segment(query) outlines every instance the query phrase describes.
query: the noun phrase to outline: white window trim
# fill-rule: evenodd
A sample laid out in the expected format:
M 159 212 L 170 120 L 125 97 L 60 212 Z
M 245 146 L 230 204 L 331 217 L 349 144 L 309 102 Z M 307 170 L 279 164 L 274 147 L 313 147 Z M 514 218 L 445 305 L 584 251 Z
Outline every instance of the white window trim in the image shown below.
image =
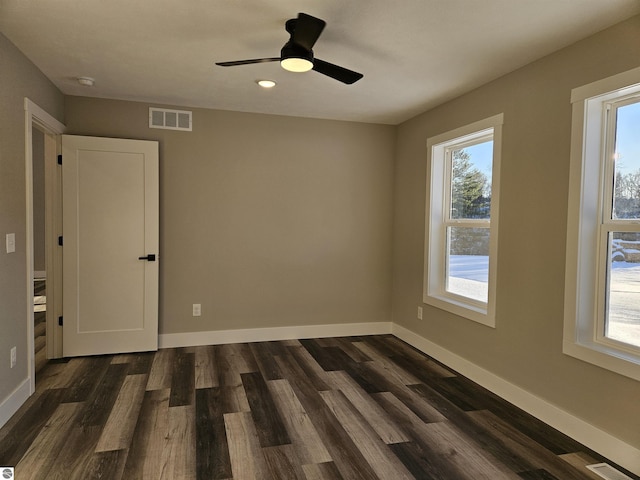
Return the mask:
M 601 308 L 603 296 L 598 287 L 601 269 L 606 267 L 598 260 L 599 244 L 602 239 L 598 232 L 602 210 L 604 176 L 606 166 L 601 160 L 604 149 L 602 132 L 606 125 L 605 114 L 606 104 L 629 95 L 635 91 L 640 95 L 640 67 L 572 90 L 572 124 L 565 278 L 565 295 L 563 353 L 640 381 L 640 355 L 616 342 L 604 339 L 598 333 L 598 313 Z
M 436 307 L 482 324 L 495 328 L 496 276 L 498 242 L 497 237 L 498 228 L 499 184 L 503 114 L 499 114 L 427 139 L 428 171 L 426 205 L 423 302 Z M 444 195 L 448 188 L 447 183 L 448 175 L 445 161 L 433 161 L 439 159 L 444 160 L 447 147 L 452 143 L 485 136 L 493 129 L 492 195 L 491 199 L 489 256 L 488 295 L 487 303 L 477 301 L 445 291 L 445 233 L 445 225 L 452 222 L 446 222 L 446 203 Z M 467 226 L 472 226 L 467 222 L 459 222 Z

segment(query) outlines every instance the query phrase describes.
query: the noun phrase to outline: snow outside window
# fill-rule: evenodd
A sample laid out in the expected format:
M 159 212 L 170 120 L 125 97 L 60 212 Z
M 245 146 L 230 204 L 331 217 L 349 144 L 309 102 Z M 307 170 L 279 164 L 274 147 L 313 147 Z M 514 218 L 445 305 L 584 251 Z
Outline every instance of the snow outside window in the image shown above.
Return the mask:
M 428 139 L 427 143 L 429 168 L 427 204 L 425 269 L 423 302 L 490 326 L 495 327 L 495 272 L 497 248 L 498 186 L 502 114 L 495 116 Z
M 573 116 L 566 271 L 564 343 L 563 351 L 567 354 L 636 379 L 640 379 L 640 68 L 572 90 Z

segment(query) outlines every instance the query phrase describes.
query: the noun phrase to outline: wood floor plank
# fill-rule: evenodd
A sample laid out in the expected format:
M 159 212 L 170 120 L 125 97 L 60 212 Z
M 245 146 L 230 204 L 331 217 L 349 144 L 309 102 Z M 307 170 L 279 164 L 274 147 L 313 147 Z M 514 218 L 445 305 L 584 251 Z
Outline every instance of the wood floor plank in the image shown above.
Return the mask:
M 27 451 L 60 404 L 65 391 L 61 389 L 52 389 L 41 393 L 37 393 L 29 399 L 3 428 L 0 440 L 0 464 L 4 466 L 13 466 L 17 464 Z
M 69 432 L 73 428 L 75 419 L 83 408 L 83 403 L 61 403 L 56 409 L 24 455 L 15 466 L 17 477 L 21 479 L 35 479 L 44 478 L 65 445 Z
M 319 345 L 317 340 L 313 339 L 304 339 L 299 341 L 306 350 L 310 353 L 317 363 L 321 366 L 323 370 L 328 371 L 342 370 L 348 363 L 354 361 L 338 347 L 323 347 Z
M 130 446 L 144 396 L 147 379 L 147 375 L 140 374 L 127 376 L 124 381 L 108 417 L 96 448 L 96 452 L 102 452 L 127 449 Z
M 353 345 L 365 354 L 378 365 L 382 367 L 388 376 L 392 377 L 399 383 L 406 385 L 418 384 L 420 381 L 417 377 L 407 372 L 390 359 L 379 352 L 374 347 L 367 343 L 363 342 L 355 342 Z
M 285 347 L 277 342 L 257 342 L 250 344 L 250 348 L 258 368 L 265 380 L 274 380 L 282 378 L 281 374 L 275 361 L 274 356 L 285 353 L 284 351 Z
M 96 386 L 89 398 L 86 400 L 80 421 L 80 424 L 84 426 L 104 426 L 122 385 L 127 374 L 128 364 L 115 364 L 111 363 L 106 370 L 104 375 Z
M 114 355 L 111 360 L 111 364 L 113 365 L 118 364 L 128 364 L 133 361 L 135 360 L 136 356 L 135 354 L 117 354 L 119 355 Z
M 114 450 L 116 451 L 100 452 L 92 455 L 83 472 L 82 471 L 76 480 L 98 479 L 113 480 L 119 480 L 122 476 L 128 454 L 128 450 Z
M 231 413 L 250 412 L 250 408 L 244 387 L 242 384 L 234 386 L 223 386 L 219 387 L 221 392 L 220 398 L 222 403 L 222 407 L 225 413 Z
M 142 352 L 135 354 L 133 360 L 129 363 L 129 367 L 128 374 L 130 375 L 149 374 L 152 366 L 152 363 L 155 358 L 156 352 Z
M 601 480 L 601 477 L 594 472 L 586 468 L 586 465 L 591 465 L 600 463 L 604 460 L 594 458 L 583 452 L 576 452 L 574 453 L 558 455 L 560 458 L 571 465 L 591 480 Z
M 429 386 L 422 384 L 409 387 L 416 392 L 422 397 L 431 405 L 443 414 L 449 422 L 456 426 L 460 430 L 466 432 L 468 436 L 473 438 L 475 443 L 486 452 L 491 455 L 499 462 L 516 472 L 533 470 L 537 467 L 530 463 L 527 458 L 515 455 L 504 447 L 500 439 L 496 437 L 493 433 L 480 425 L 472 421 L 468 414 L 459 408 L 449 400 L 433 389 Z
M 146 388 L 147 391 L 170 389 L 171 387 L 173 370 L 172 366 L 174 357 L 176 353 L 176 349 L 160 349 L 154 356 Z
M 238 361 L 236 354 L 232 346 L 226 345 L 216 345 L 214 354 L 215 362 L 218 367 L 219 377 L 219 385 L 237 387 L 242 385 L 239 368 L 238 369 L 239 363 L 244 364 L 243 360 Z
M 182 349 L 178 349 L 174 357 L 171 387 L 170 407 L 190 405 L 194 405 L 195 365 L 195 354 Z
M 36 371 L 36 381 L 37 389 L 42 391 L 56 388 L 56 384 L 60 381 L 60 377 L 64 374 L 68 367 L 69 360 L 61 361 L 58 359 L 53 360 L 48 360 L 47 362 L 40 370 Z
M 280 446 L 267 447 L 262 449 L 265 458 L 266 464 L 272 478 L 279 480 L 305 480 L 305 475 L 298 458 L 292 445 L 278 445 Z
M 129 451 L 122 478 L 123 480 L 156 479 L 163 478 L 164 459 L 162 458 L 165 440 L 169 427 L 169 406 L 170 388 L 159 390 L 147 390 L 145 393 Z
M 316 339 L 315 342 L 322 347 L 334 347 L 339 348 L 354 361 L 357 362 L 369 361 L 372 359 L 354 346 L 352 341 L 345 337 L 330 337 L 328 338 Z
M 207 389 L 200 389 L 196 391 L 196 479 L 201 480 L 220 480 L 232 477 L 231 464 L 223 415 L 225 412 L 221 398 L 222 390 L 218 387 Z
M 74 358 L 62 363 L 65 367 L 60 370 L 56 369 L 55 373 L 48 375 L 49 365 L 45 366 L 44 369 L 43 375 L 48 377 L 46 381 L 47 383 L 47 388 L 52 389 L 65 389 L 75 382 L 78 371 L 84 363 L 84 359 L 80 358 Z M 49 364 L 60 365 L 58 362 L 49 362 Z
M 354 480 L 371 480 L 378 479 L 372 468 L 347 433 L 344 428 L 332 413 L 300 366 L 292 356 L 277 356 L 276 360 L 284 377 L 289 383 L 300 403 L 309 416 L 320 438 L 341 474 L 345 479 Z
M 584 474 L 580 473 L 575 467 L 562 459 L 517 430 L 504 422 L 491 412 L 487 411 L 476 411 L 465 414 L 472 419 L 475 424 L 479 425 L 491 434 L 495 435 L 496 441 L 500 442 L 503 449 L 510 452 L 511 456 L 521 458 L 536 469 L 544 469 L 553 475 L 564 480 L 575 480 L 584 479 Z
M 452 464 L 436 447 L 431 444 L 431 437 L 428 432 L 424 431 L 426 425 L 414 412 L 409 406 L 402 402 L 389 392 L 385 392 L 372 395 L 397 423 L 398 427 L 404 430 L 412 441 L 407 443 L 391 444 L 390 448 L 416 478 L 426 478 L 436 480 L 448 480 L 452 478 L 460 478 L 459 466 Z M 443 416 L 442 421 L 447 421 Z
M 306 480 L 345 480 L 336 466 L 334 462 L 326 462 L 328 463 L 314 464 L 307 464 L 303 465 L 303 470 L 305 474 Z
M 290 444 L 291 441 L 281 417 L 280 413 L 275 404 L 265 381 L 259 372 L 241 374 L 242 380 L 249 404 L 251 413 L 261 446 L 268 447 Z
M 409 442 L 405 443 L 400 443 L 389 445 L 389 447 L 416 479 L 433 480 L 448 480 L 459 477 L 458 473 L 447 465 L 437 461 L 437 456 L 422 446 L 414 442 Z
M 227 443 L 229 447 L 229 452 L 234 480 L 243 480 L 268 479 L 272 478 L 265 461 L 260 445 L 257 433 L 250 413 L 237 413 L 225 414 L 224 419 L 227 436 Z
M 231 344 L 221 345 L 218 347 L 221 353 L 229 364 L 233 365 L 233 368 L 240 374 L 258 372 L 258 367 L 248 344 L 243 343 L 241 344 Z
M 402 356 L 416 362 L 420 366 L 427 369 L 433 374 L 442 378 L 454 377 L 458 376 L 457 372 L 443 365 L 439 362 L 419 351 L 419 350 L 396 337 L 390 335 L 384 339 L 384 343 L 393 351 L 392 357 Z M 382 337 L 377 336 L 370 337 L 377 342 L 382 342 Z
M 368 423 L 375 431 L 385 444 L 389 444 L 409 441 L 408 437 L 396 426 L 392 420 L 374 399 L 361 389 L 359 385 L 344 371 L 338 371 L 334 372 L 328 372 L 333 390 L 340 390 L 354 407 L 359 411 Z
M 372 431 L 371 427 L 353 406 L 349 402 L 342 391 L 330 391 L 320 392 L 320 395 L 329 407 L 333 414 L 344 427 L 346 431 L 376 474 L 382 480 L 410 479 L 413 477 L 385 443 L 380 440 Z
M 66 391 L 63 403 L 76 403 L 86 401 L 90 396 L 95 394 L 101 382 L 109 367 L 111 358 L 108 356 L 100 356 L 96 357 L 85 357 L 81 359 L 81 364 L 74 374 L 73 381 Z
M 317 391 L 328 390 L 326 371 L 320 366 L 306 348 L 305 348 L 300 344 L 287 347 L 287 352 L 297 363 L 300 369 Z M 277 357 L 285 358 L 287 355 L 282 355 Z
M 521 472 L 518 474 L 521 479 L 526 480 L 561 480 L 556 477 L 543 469 L 537 469 L 539 470 L 525 472 Z M 602 480 L 602 478 L 598 476 L 598 480 Z
M 380 386 L 381 393 L 387 392 L 391 393 L 412 411 L 421 420 L 426 423 L 438 422 L 446 420 L 446 416 L 432 404 L 427 401 L 412 389 L 400 382 L 395 381 L 395 377 L 391 376 L 385 376 L 386 371 L 378 362 L 371 362 L 363 364 L 365 368 L 376 374 L 375 380 Z M 375 397 L 376 393 L 371 395 Z
M 268 382 L 268 386 L 279 409 L 293 445 L 302 464 L 324 463 L 332 460 L 330 455 L 320 438 L 311 420 L 290 385 L 288 381 L 284 380 L 273 380 Z
M 518 480 L 517 474 L 499 462 L 474 442 L 472 438 L 466 435 L 449 422 L 440 422 L 423 425 L 420 430 L 423 440 L 423 446 L 428 445 L 433 452 L 442 457 L 459 473 L 461 479 L 476 480 L 482 479 L 491 480 Z
M 195 480 L 196 476 L 196 435 L 194 422 L 192 421 L 195 416 L 195 405 L 182 405 L 180 406 L 170 407 L 168 413 L 168 431 L 164 443 L 161 457 L 162 467 L 162 478 L 173 480 Z
M 64 442 L 64 446 L 60 450 L 54 461 L 50 464 L 46 470 L 45 479 L 67 480 L 79 480 L 86 479 L 85 473 L 88 467 L 101 431 L 101 426 L 91 425 L 75 426 L 69 430 Z
M 219 386 L 218 371 L 215 359 L 215 350 L 213 346 L 197 346 L 195 349 L 195 388 L 198 389 L 210 388 Z

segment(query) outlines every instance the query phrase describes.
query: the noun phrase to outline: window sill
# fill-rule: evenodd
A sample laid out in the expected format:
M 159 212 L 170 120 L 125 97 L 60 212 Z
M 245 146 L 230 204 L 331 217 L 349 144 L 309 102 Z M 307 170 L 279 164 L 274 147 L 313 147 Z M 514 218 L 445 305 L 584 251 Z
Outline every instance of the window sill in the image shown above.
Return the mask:
M 640 380 L 640 357 L 635 355 L 609 346 L 594 342 L 573 342 L 565 340 L 563 343 L 563 353 L 578 359 L 636 380 Z
M 495 315 L 489 313 L 486 306 L 480 306 L 465 302 L 448 296 L 440 295 L 424 294 L 423 299 L 424 303 L 449 312 L 472 321 L 479 323 L 495 329 Z

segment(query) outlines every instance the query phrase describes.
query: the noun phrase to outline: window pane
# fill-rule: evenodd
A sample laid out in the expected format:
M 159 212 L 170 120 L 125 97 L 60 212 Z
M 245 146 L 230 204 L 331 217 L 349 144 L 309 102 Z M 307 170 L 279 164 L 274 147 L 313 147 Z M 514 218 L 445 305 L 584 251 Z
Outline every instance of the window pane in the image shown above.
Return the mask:
M 447 270 L 446 291 L 486 303 L 488 299 L 489 232 L 489 228 L 447 227 L 447 253 L 446 264 Z
M 451 204 L 450 219 L 490 219 L 492 161 L 493 157 L 493 140 L 452 151 L 451 166 Z
M 613 219 L 640 219 L 640 102 L 623 106 L 618 108 L 616 118 L 616 137 L 614 173 L 614 198 Z
M 629 344 L 640 347 L 640 233 L 632 232 L 611 232 L 610 237 L 610 252 L 608 269 L 607 294 L 608 299 L 605 326 L 605 335 L 609 338 Z

